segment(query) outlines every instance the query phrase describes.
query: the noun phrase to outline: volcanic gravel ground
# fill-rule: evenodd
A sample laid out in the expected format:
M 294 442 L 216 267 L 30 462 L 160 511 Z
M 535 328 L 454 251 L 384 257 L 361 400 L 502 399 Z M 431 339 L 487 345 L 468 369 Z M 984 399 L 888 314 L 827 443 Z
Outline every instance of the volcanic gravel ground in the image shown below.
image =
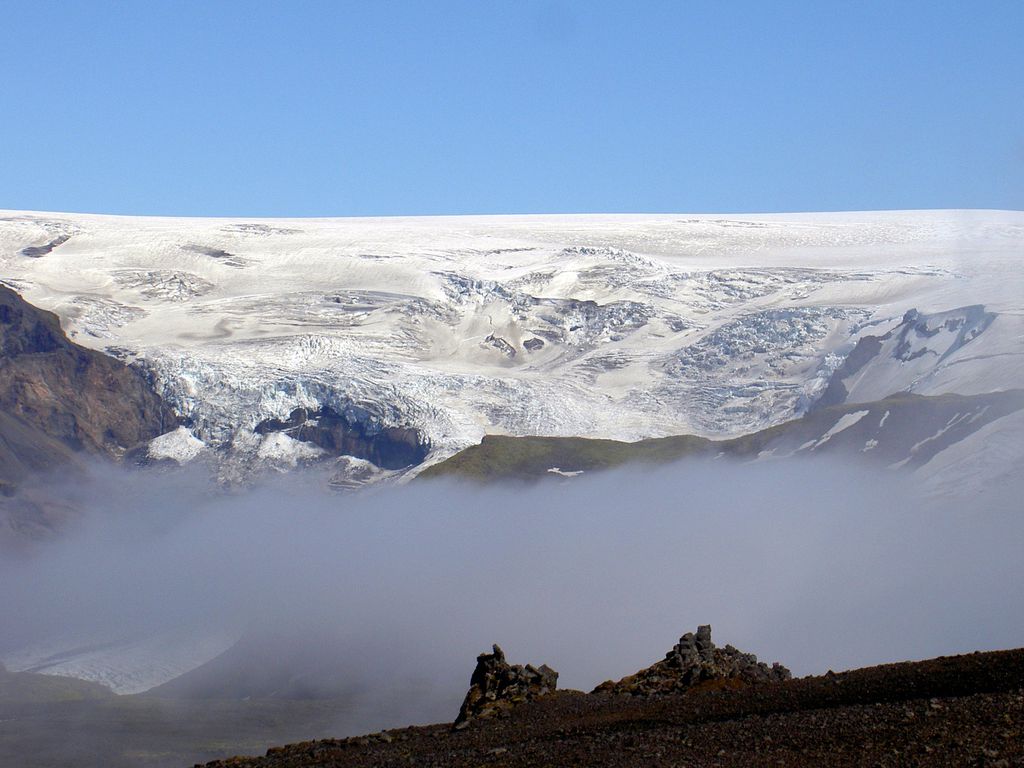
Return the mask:
M 269 750 L 265 757 L 232 759 L 208 764 L 212 767 L 293 768 L 320 766 L 758 766 L 1024 766 L 1024 649 L 901 663 L 739 689 L 704 684 L 704 688 L 655 698 L 564 691 L 515 709 L 505 718 L 475 722 L 464 731 L 452 732 L 448 724 L 403 729 L 347 739 L 308 742 Z

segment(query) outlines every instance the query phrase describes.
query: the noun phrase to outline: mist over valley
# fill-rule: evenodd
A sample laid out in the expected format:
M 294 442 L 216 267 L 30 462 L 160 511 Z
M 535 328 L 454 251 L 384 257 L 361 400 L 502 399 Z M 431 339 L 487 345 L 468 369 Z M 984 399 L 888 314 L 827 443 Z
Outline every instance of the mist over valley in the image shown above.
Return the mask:
M 1024 628 L 1021 486 L 1024 406 L 1024 291 L 1016 268 L 1024 217 L 1012 212 L 941 211 L 721 217 L 613 216 L 342 220 L 153 219 L 11 212 L 0 219 L 0 437 L 0 662 L 0 757 L 15 765 L 31 753 L 40 765 L 174 765 L 263 750 L 271 744 L 453 720 L 474 658 L 498 641 L 509 655 L 556 668 L 559 689 L 586 690 L 636 673 L 684 631 L 713 623 L 716 637 L 803 676 L 894 662 L 1019 647 Z

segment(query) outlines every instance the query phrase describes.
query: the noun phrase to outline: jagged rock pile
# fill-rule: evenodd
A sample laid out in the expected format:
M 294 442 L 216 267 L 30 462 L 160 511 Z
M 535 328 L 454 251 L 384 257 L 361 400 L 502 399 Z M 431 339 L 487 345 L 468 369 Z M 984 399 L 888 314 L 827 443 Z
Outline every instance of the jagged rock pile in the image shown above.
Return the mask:
M 558 673 L 546 665 L 542 665 L 538 668 L 531 665 L 509 665 L 501 648 L 495 644 L 491 654 L 482 654 L 477 657 L 477 664 L 470 681 L 470 686 L 453 727 L 458 730 L 467 726 L 471 720 L 491 717 L 499 714 L 520 703 L 541 697 L 556 689 Z
M 788 680 L 792 677 L 790 671 L 777 662 L 770 666 L 757 660 L 755 655 L 742 652 L 730 645 L 718 648 L 711 642 L 711 625 L 700 625 L 695 633 L 685 633 L 664 659 L 617 682 L 607 681 L 595 688 L 594 692 L 638 695 L 642 696 L 682 691 L 704 683 L 711 684 L 715 681 L 721 681 L 735 685 Z

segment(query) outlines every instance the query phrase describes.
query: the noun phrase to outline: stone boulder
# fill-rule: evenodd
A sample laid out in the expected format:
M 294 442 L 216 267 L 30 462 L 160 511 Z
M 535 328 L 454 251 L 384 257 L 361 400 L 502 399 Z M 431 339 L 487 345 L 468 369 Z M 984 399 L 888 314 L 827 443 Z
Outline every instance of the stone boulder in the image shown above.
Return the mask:
M 501 647 L 493 644 L 493 652 L 477 656 L 477 664 L 470 681 L 470 686 L 453 727 L 456 731 L 467 727 L 472 720 L 487 718 L 502 714 L 518 704 L 536 699 L 554 691 L 557 686 L 558 673 L 546 665 L 535 667 L 531 665 L 508 665 Z
M 608 680 L 595 688 L 594 693 L 626 694 L 643 696 L 682 691 L 696 687 L 739 687 L 750 684 L 784 681 L 791 678 L 791 672 L 779 663 L 769 665 L 758 661 L 755 655 L 742 652 L 730 645 L 718 649 L 711 641 L 711 625 L 700 625 L 695 633 L 686 633 L 661 661 L 616 682 Z

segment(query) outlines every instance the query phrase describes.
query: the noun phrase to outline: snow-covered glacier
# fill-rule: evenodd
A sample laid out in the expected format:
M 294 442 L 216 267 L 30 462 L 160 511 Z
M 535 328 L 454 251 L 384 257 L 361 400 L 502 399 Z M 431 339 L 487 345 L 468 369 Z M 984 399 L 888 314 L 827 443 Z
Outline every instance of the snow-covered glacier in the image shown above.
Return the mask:
M 814 433 L 785 435 L 764 457 L 827 452 L 847 444 L 865 457 L 885 452 L 886 431 L 899 430 L 914 413 L 892 413 L 877 401 L 895 393 L 979 395 L 1024 387 L 1024 212 L 930 211 L 764 215 L 603 215 L 272 220 L 152 218 L 0 211 L 0 280 L 59 317 L 74 341 L 118 356 L 147 371 L 184 423 L 144 447 L 152 461 L 208 461 L 225 481 L 244 480 L 256 471 L 324 461 L 340 487 L 407 477 L 490 434 L 587 436 L 628 440 L 688 433 L 721 439 L 751 433 L 832 403 L 851 408 Z M 99 680 L 124 693 L 145 690 L 211 660 L 242 636 L 238 626 L 180 627 L 163 634 L 60 636 L 3 657 L 7 666 Z M 1020 473 L 1024 411 L 1000 412 L 995 401 L 950 399 L 940 421 L 924 423 L 922 437 L 899 460 L 939 492 L 966 494 L 994 479 Z
M 814 405 L 862 339 L 881 337 L 904 322 L 909 311 L 942 318 L 934 330 L 925 324 L 903 338 L 945 344 L 938 352 L 884 354 L 844 382 L 843 395 L 978 393 L 1020 387 L 1024 381 L 1024 283 L 1019 275 L 1024 242 L 1024 213 L 993 211 L 929 211 L 722 216 L 664 215 L 589 215 L 276 220 L 154 218 L 0 211 L 0 278 L 38 306 L 56 312 L 73 339 L 143 366 L 187 425 L 150 446 L 154 458 L 210 457 L 227 477 L 243 476 L 256 465 L 288 466 L 323 455 L 325 418 L 370 440 L 389 434 L 429 465 L 491 433 L 591 436 L 629 440 L 683 433 L 726 438 L 781 423 Z M 341 482 L 414 472 L 381 465 L 378 452 L 339 460 Z M 971 311 L 972 337 L 961 335 L 960 307 Z M 318 430 L 321 446 L 301 438 Z

